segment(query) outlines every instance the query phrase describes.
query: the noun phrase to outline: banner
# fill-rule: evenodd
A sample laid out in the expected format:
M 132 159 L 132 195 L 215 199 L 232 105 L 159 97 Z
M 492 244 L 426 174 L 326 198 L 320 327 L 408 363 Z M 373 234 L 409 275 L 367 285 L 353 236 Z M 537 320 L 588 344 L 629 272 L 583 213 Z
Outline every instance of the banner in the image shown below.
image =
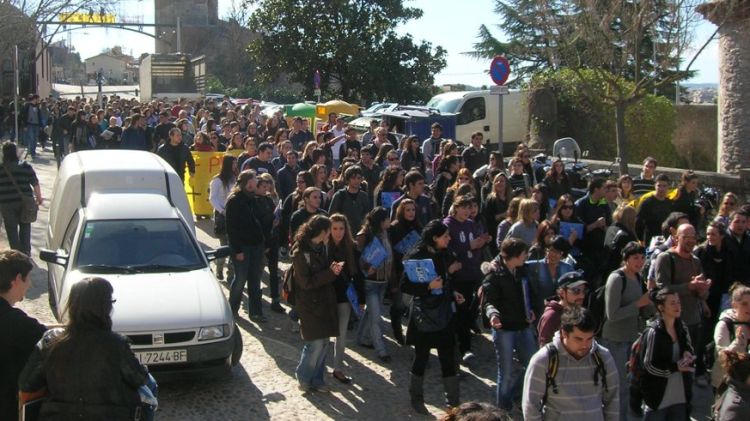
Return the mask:
M 195 162 L 195 175 L 191 178 L 186 168 L 184 189 L 187 195 L 188 202 L 195 216 L 213 216 L 213 208 L 209 201 L 209 188 L 211 179 L 220 173 L 224 152 L 197 152 L 193 151 L 191 153 Z
M 111 24 L 116 23 L 116 16 L 108 13 L 97 12 L 90 10 L 87 12 L 63 12 L 58 15 L 60 22 L 67 23 L 109 23 Z

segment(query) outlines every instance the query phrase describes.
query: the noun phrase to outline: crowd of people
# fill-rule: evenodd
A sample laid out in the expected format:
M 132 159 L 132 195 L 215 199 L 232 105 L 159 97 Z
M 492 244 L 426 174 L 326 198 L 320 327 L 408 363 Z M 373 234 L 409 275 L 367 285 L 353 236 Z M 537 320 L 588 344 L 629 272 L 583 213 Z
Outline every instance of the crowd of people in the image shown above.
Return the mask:
M 460 368 L 481 363 L 471 349 L 476 335 L 491 332 L 497 368 L 495 411 L 478 404 L 470 407 L 490 413 L 522 414 L 525 420 L 571 420 L 589 416 L 594 420 L 624 420 L 636 414 L 647 420 L 687 419 L 691 412 L 692 385 L 715 389 L 717 420 L 738 420 L 750 410 L 748 343 L 750 336 L 750 205 L 741 206 L 738 194 L 725 193 L 715 216 L 698 204 L 698 175 L 687 170 L 674 187 L 652 157 L 645 158 L 639 176 L 622 175 L 616 180 L 592 178 L 583 193 L 577 190 L 561 158 L 542 168 L 532 163 L 529 150 L 522 143 L 507 163 L 500 152 L 486 149 L 481 131 L 465 141 L 443 139 L 441 125 L 432 124 L 430 137 L 397 136 L 383 119 L 362 135 L 334 113 L 314 135 L 305 119 L 263 114 L 258 106 L 236 106 L 211 100 L 140 103 L 112 97 L 102 108 L 82 100 L 41 101 L 33 95 L 23 110 L 27 151 L 33 162 L 37 143 L 47 133 L 59 161 L 69 152 L 100 148 L 142 149 L 158 153 L 182 176 L 195 173 L 191 151 L 225 152 L 219 174 L 209 183 L 215 236 L 232 250 L 229 261 L 216 261 L 216 277 L 229 283 L 229 304 L 239 318 L 246 289 L 248 319 L 265 324 L 261 279 L 267 266 L 271 311 L 289 315 L 291 329 L 300 332 L 304 344 L 295 374 L 301 390 L 307 393 L 326 391 L 326 358 L 334 338 L 331 378 L 346 385 L 354 382 L 343 363 L 348 333 L 356 324 L 355 340 L 385 366 L 392 362 L 388 333 L 399 345 L 415 348 L 407 394 L 415 412 L 426 413 L 423 385 L 431 349 L 437 349 L 447 408 L 467 408 L 460 397 Z M 74 320 L 67 334 L 37 334 L 24 343 L 25 355 L 41 337 L 22 378 L 22 391 L 39 384 L 39 355 L 60 338 L 74 340 Z M 0 294 L 11 308 L 19 299 L 26 271 L 0 273 Z M 14 152 L 10 160 L 29 195 L 33 186 L 40 201 L 37 180 Z M 5 202 L 18 199 L 0 176 L 0 204 L 8 227 Z M 134 368 L 123 381 L 132 386 L 143 384 L 143 374 Z M 12 246 L 28 254 L 30 246 L 8 234 Z M 121 345 L 116 336 L 107 336 L 114 353 Z M 278 270 L 281 259 L 292 262 L 289 271 Z M 111 331 L 103 310 L 100 328 Z M 390 333 L 382 321 L 388 314 L 391 324 Z M 64 356 L 66 346 L 51 346 Z

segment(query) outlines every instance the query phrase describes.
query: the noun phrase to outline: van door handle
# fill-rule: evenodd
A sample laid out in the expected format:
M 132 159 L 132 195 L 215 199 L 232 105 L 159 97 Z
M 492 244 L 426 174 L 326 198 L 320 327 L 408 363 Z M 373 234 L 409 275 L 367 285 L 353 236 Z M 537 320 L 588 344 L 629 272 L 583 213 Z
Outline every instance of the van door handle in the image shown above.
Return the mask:
M 490 126 L 485 126 L 484 125 L 483 130 L 487 132 L 488 131 L 490 131 Z

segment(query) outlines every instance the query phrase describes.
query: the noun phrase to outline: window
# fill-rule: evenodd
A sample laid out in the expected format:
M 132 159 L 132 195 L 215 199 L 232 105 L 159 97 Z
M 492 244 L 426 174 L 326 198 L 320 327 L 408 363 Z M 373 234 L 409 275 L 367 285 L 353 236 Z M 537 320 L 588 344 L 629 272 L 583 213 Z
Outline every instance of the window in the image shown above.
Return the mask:
M 74 237 L 78 227 L 80 218 L 78 212 L 76 212 L 71 219 L 66 229 L 63 239 L 62 246 L 61 246 L 64 251 L 69 254 L 71 251 L 72 246 Z
M 458 118 L 457 124 L 461 125 L 470 123 L 474 121 L 481 120 L 486 117 L 486 112 L 485 99 L 481 97 L 473 98 L 466 101 L 463 106 Z

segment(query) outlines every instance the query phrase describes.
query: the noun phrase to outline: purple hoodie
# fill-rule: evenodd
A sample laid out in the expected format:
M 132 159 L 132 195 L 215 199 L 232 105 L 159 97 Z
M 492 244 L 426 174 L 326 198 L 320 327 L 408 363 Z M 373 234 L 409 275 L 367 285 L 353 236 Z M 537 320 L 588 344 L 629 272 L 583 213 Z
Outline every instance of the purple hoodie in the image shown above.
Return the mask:
M 481 271 L 482 253 L 482 249 L 471 250 L 470 244 L 476 237 L 477 228 L 475 223 L 470 219 L 460 222 L 452 216 L 448 216 L 442 222 L 448 226 L 451 239 L 449 245 L 449 250 L 457 256 L 457 260 L 462 263 L 462 268 L 453 274 L 453 280 L 460 282 L 479 282 L 482 276 Z

